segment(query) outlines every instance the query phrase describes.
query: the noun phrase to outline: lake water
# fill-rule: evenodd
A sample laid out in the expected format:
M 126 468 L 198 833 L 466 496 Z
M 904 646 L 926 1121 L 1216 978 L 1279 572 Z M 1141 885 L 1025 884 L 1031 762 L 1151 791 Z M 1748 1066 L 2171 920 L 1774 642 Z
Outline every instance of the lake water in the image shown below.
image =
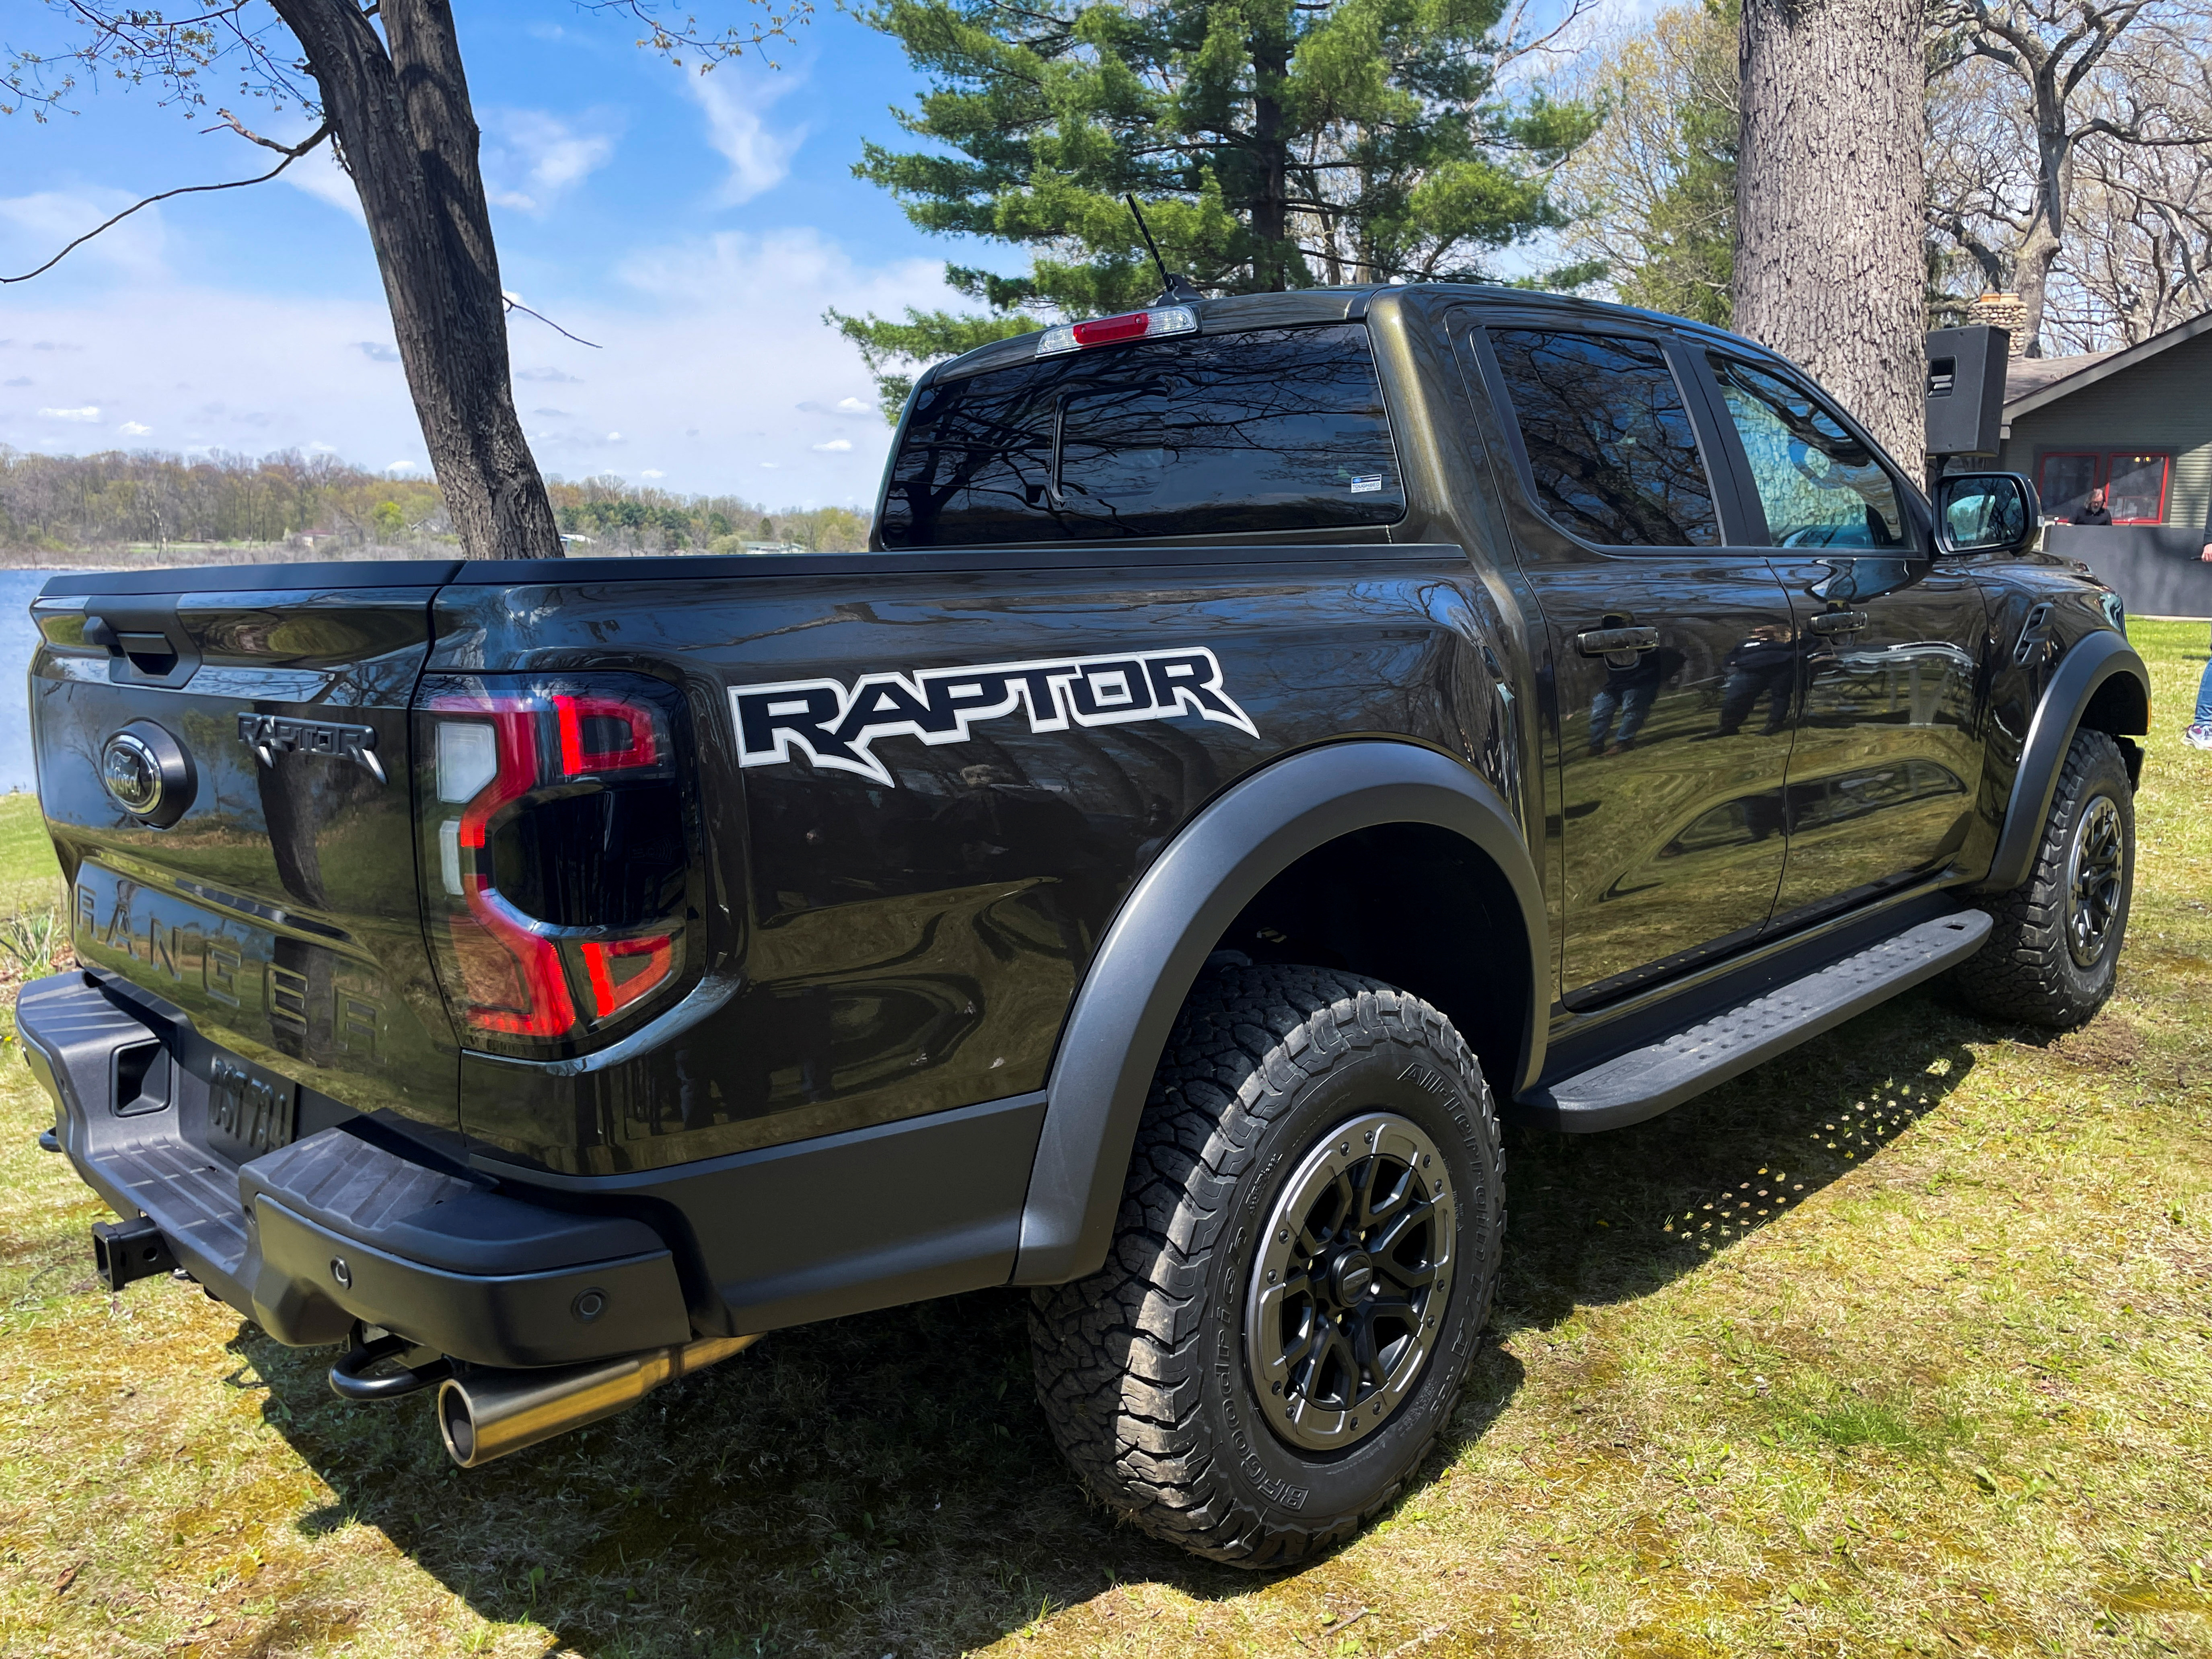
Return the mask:
M 13 686 L 14 709 L 20 718 L 0 718 L 0 792 L 34 790 L 35 778 L 29 732 L 27 672 L 39 638 L 27 609 L 46 580 L 60 572 L 46 569 L 0 569 L 0 685 Z

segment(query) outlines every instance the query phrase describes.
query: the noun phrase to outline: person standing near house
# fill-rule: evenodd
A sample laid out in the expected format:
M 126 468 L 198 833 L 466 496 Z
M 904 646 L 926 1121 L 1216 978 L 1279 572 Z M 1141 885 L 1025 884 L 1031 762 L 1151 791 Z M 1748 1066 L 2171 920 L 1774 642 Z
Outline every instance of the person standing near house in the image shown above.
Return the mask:
M 2209 655 L 2205 671 L 2201 681 L 2192 723 L 2185 731 L 2185 740 L 2190 746 L 2202 750 L 2212 750 L 2212 655 Z M 2212 563 L 2212 540 L 2208 540 L 2200 554 L 2200 561 Z
M 2099 486 L 2090 491 L 2085 507 L 2077 512 L 2070 522 L 2076 526 L 2112 526 L 2112 520 L 2107 503 L 2106 490 Z

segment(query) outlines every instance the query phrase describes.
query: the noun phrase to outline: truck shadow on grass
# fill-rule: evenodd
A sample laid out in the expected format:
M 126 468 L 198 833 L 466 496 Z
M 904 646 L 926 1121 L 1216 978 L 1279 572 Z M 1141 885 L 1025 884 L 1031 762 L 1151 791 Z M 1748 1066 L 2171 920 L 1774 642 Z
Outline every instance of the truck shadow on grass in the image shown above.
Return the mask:
M 1057 1455 L 1031 1396 L 1023 1298 L 989 1291 L 781 1333 L 716 1370 L 662 1391 L 625 1416 L 472 1473 L 452 1469 L 437 1445 L 427 1396 L 386 1407 L 342 1406 L 324 1388 L 330 1353 L 289 1352 L 243 1330 L 233 1347 L 270 1382 L 269 1415 L 338 1495 L 297 1523 L 309 1532 L 372 1526 L 489 1620 L 540 1625 L 585 1656 L 948 1655 L 980 1645 L 1122 1581 L 1161 1581 L 1200 1599 L 1228 1599 L 1265 1581 L 1188 1558 L 1120 1525 L 1084 1496 Z M 1923 992 L 1907 997 L 1650 1124 L 1594 1138 L 1519 1132 L 1510 1136 L 1510 1237 L 1494 1334 L 1547 1328 L 1579 1307 L 1649 1295 L 1799 1205 L 1942 1101 L 1973 1064 L 1964 1039 L 1988 1030 Z M 1480 1437 L 1522 1387 L 1519 1363 L 1490 1340 L 1438 1458 Z

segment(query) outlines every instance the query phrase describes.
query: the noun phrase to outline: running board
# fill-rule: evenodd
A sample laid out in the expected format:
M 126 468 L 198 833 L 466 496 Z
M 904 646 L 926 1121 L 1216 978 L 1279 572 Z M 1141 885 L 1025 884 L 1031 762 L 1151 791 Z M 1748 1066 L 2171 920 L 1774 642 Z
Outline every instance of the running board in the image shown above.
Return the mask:
M 1927 921 L 1686 1029 L 1584 1071 L 1537 1087 L 1521 1097 L 1514 1118 L 1532 1125 L 1576 1133 L 1627 1126 L 1658 1115 L 1840 1024 L 1971 957 L 1982 946 L 1992 926 L 1987 913 L 1972 908 Z

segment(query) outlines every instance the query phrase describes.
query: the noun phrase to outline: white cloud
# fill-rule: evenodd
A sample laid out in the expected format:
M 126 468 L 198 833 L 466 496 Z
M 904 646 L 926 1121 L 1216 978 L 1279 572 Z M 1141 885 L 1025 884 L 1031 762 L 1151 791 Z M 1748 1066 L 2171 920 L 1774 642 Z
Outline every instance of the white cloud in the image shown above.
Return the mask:
M 493 203 L 538 216 L 546 212 L 568 190 L 607 162 L 616 148 L 615 120 L 605 112 L 594 111 L 585 118 L 598 131 L 585 131 L 550 112 L 532 109 L 495 108 L 486 112 L 484 163 L 489 198 Z
M 852 416 L 867 416 L 876 412 L 874 407 L 859 398 L 848 396 L 839 400 L 834 408 L 840 414 Z
M 658 469 L 645 469 L 641 475 L 643 478 L 656 480 L 664 478 L 667 476 L 664 471 Z
M 722 205 L 740 205 L 780 184 L 788 173 L 790 161 L 805 135 L 804 126 L 782 133 L 769 131 L 762 114 L 803 79 L 799 71 L 775 71 L 772 76 L 750 74 L 741 67 L 727 67 L 712 74 L 688 76 L 683 83 L 707 116 L 709 143 L 730 163 L 730 171 L 718 197 Z
M 142 436 L 149 434 L 152 430 L 150 427 L 134 421 L 123 422 L 118 426 L 118 430 L 123 434 L 131 436 Z
M 41 417 L 78 422 L 97 422 L 100 417 L 100 409 L 97 406 L 84 406 L 76 408 L 40 408 L 38 412 Z
M 561 272 L 525 266 L 509 278 L 576 332 L 604 344 L 600 351 L 527 337 L 514 379 L 536 457 L 545 472 L 575 478 L 650 459 L 662 488 L 766 497 L 765 505 L 866 504 L 873 495 L 890 432 L 841 405 L 872 406 L 872 386 L 855 348 L 819 321 L 823 307 L 885 315 L 957 304 L 934 258 L 868 263 L 818 232 L 799 230 L 684 239 L 629 254 L 598 288 Z M 0 325 L 0 370 L 34 374 L 48 406 L 125 410 L 169 446 L 253 454 L 309 446 L 374 470 L 379 456 L 411 460 L 404 476 L 428 477 L 420 428 L 402 376 L 361 347 L 390 341 L 392 323 L 370 277 L 350 299 L 208 286 L 179 278 L 87 289 L 30 284 L 8 292 Z M 0 400 L 0 443 L 28 451 L 94 449 L 116 440 L 113 428 L 40 417 L 27 397 Z M 819 408 L 803 411 L 784 388 L 805 388 Z M 532 413 L 557 397 L 563 416 Z M 850 449 L 814 449 L 842 438 Z
M 50 260 L 72 241 L 94 229 L 139 198 L 121 190 L 94 188 L 75 192 L 46 191 L 0 199 L 0 261 L 11 271 L 28 270 Z M 88 264 L 105 264 L 112 271 L 147 279 L 159 276 L 165 268 L 166 233 L 160 207 L 143 210 L 104 230 L 71 252 L 55 274 L 58 283 L 67 285 L 72 271 Z
M 388 473 L 416 471 L 421 470 L 417 463 L 404 459 L 388 462 L 383 470 Z
M 278 178 L 299 191 L 343 213 L 365 228 L 366 220 L 355 183 L 338 163 L 331 145 L 326 142 L 289 165 Z M 286 141 L 290 143 L 306 136 L 304 131 Z
M 394 345 L 369 340 L 355 343 L 356 349 L 373 362 L 386 363 L 398 362 L 400 357 Z
M 842 437 L 811 446 L 815 452 L 826 453 L 850 452 L 854 447 L 850 440 Z

